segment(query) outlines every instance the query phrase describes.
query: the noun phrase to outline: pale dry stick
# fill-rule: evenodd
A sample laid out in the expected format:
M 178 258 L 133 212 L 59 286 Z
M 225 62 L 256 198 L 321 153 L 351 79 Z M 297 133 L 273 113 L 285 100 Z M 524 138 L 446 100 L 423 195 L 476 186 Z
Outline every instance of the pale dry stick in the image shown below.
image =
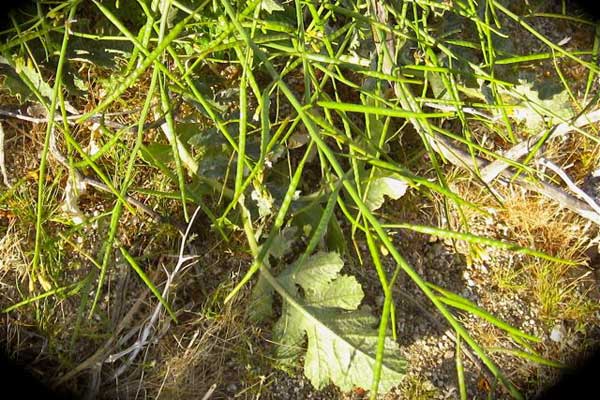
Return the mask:
M 158 391 L 157 390 L 156 399 L 159 399 L 161 395 L 167 380 L 167 379 L 169 376 L 171 366 L 169 365 L 167 365 L 167 370 L 164 374 L 164 376 Z M 141 378 L 139 384 L 141 385 Z M 139 387 L 138 389 L 138 394 L 139 392 Z M 137 394 L 136 392 L 136 396 L 137 398 Z
M 0 169 L 2 176 L 4 185 L 9 188 L 11 187 L 10 183 L 8 179 L 5 162 L 4 143 L 5 135 L 3 127 L 3 125 L 0 121 Z
M 96 123 L 101 122 L 105 125 L 112 128 L 119 129 L 125 128 L 125 125 L 111 120 L 105 120 L 106 117 L 113 117 L 133 114 L 140 111 L 140 109 L 133 109 L 117 112 L 106 113 L 91 115 L 86 121 L 94 122 Z M 49 122 L 49 117 L 36 117 L 32 115 L 0 108 L 0 117 L 8 117 L 18 119 L 24 121 L 39 124 Z M 155 128 L 164 122 L 164 116 L 157 121 L 148 123 L 144 125 L 143 130 Z M 85 114 L 73 114 L 66 117 L 68 123 L 75 124 L 76 120 L 83 116 Z M 173 114 L 176 121 L 198 123 L 196 119 L 182 118 L 176 113 Z M 64 120 L 63 116 L 59 114 L 55 114 L 54 121 L 61 122 Z M 133 126 L 129 129 L 135 134 L 137 130 L 137 126 Z
M 538 182 L 534 183 L 522 178 L 513 178 L 514 175 L 508 171 L 504 171 L 502 174 L 502 181 L 506 184 L 515 183 L 527 190 L 533 191 L 541 194 L 553 200 L 562 206 L 569 209 L 584 218 L 600 226 L 600 215 L 593 209 L 584 202 L 569 194 L 559 187 L 543 182 Z
M 544 182 L 532 182 L 522 177 L 514 178 L 514 174 L 510 170 L 505 170 L 500 173 L 500 182 L 506 185 L 511 183 L 515 183 L 527 190 L 533 191 L 541 194 L 553 200 L 563 207 L 567 208 L 588 220 L 600 225 L 600 214 L 597 212 L 585 202 L 567 193 L 560 187 Z M 440 153 L 452 164 L 466 169 L 474 174 L 476 169 L 481 170 L 487 166 L 489 162 L 478 157 L 473 157 L 467 152 L 457 148 L 446 138 L 439 136 L 435 136 L 435 148 L 436 152 Z
M 600 216 L 600 206 L 587 194 L 576 185 L 566 173 L 566 172 L 557 165 L 550 161 L 544 158 L 540 158 L 537 162 L 542 166 L 550 169 L 558 175 L 566 184 L 569 189 L 575 194 L 582 199 Z
M 78 204 L 80 195 L 85 193 L 87 185 L 84 182 L 81 174 L 77 170 L 70 168 L 67 160 L 58 149 L 56 142 L 56 132 L 54 128 L 50 131 L 49 146 L 49 153 L 52 157 L 66 168 L 68 172 L 68 177 L 64 192 L 62 209 L 70 214 L 75 223 L 79 224 L 84 221 L 84 214 L 80 209 Z
M 515 183 L 527 190 L 533 191 L 541 194 L 553 200 L 563 207 L 567 208 L 588 220 L 600 225 L 600 215 L 591 207 L 586 202 L 582 201 L 566 192 L 560 187 L 544 182 L 532 182 L 522 177 L 514 178 L 514 174 L 510 170 L 505 170 L 500 173 L 500 182 L 506 185 L 511 183 Z M 487 166 L 489 162 L 478 157 L 473 157 L 468 153 L 455 147 L 447 138 L 438 136 L 433 139 L 437 142 L 435 149 L 437 152 L 443 154 L 452 164 L 466 169 L 475 174 L 476 166 L 480 171 Z
M 48 117 L 35 117 L 31 115 L 0 108 L 0 116 L 9 117 L 21 120 L 38 124 L 50 122 Z M 119 116 L 132 114 L 140 110 L 127 110 L 125 111 L 117 112 L 93 115 L 88 119 L 94 121 L 99 120 L 107 116 Z M 69 122 L 73 122 L 85 114 L 73 114 L 66 117 Z M 63 116 L 59 114 L 55 114 L 54 121 L 59 122 L 65 121 L 64 120 Z
M 159 301 L 156 306 L 149 321 L 145 325 L 137 341 L 127 349 L 112 355 L 107 358 L 106 362 L 114 362 L 130 353 L 128 360 L 115 372 L 114 377 L 116 379 L 125 372 L 128 367 L 135 359 L 144 346 L 150 342 L 149 338 L 159 317 L 163 307 L 163 303 Z M 183 256 L 185 246 L 195 219 L 202 207 L 197 207 L 192 216 L 182 239 L 180 247 L 178 261 L 174 269 L 171 273 L 167 273 L 167 279 L 161 296 L 167 301 L 171 285 L 176 275 L 188 261 L 195 259 L 198 256 Z
M 67 373 L 56 382 L 54 386 L 57 387 L 70 380 L 82 372 L 93 367 L 102 365 L 107 355 L 123 329 L 130 323 L 134 316 L 141 306 L 149 292 L 149 289 L 145 289 L 127 313 L 120 322 L 110 337 L 101 348 L 100 348 L 91 356 Z
M 479 116 L 486 119 L 490 121 L 495 121 L 499 120 L 502 116 L 493 116 L 482 112 L 474 108 L 470 107 L 463 107 L 459 109 L 464 113 Z M 431 102 L 424 102 L 423 105 L 446 112 L 451 111 L 458 111 L 459 107 L 454 105 L 442 104 Z
M 139 110 L 134 109 L 119 112 L 96 114 L 89 117 L 86 121 L 97 123 L 101 123 L 109 127 L 117 129 L 124 129 L 126 125 L 113 121 L 105 120 L 105 117 L 110 116 L 118 116 L 129 115 L 139 111 Z M 31 115 L 12 111 L 0 108 L 0 116 L 9 117 L 37 124 L 47 123 L 50 119 L 47 117 L 35 117 Z M 144 124 L 143 129 L 144 131 L 156 128 L 165 122 L 164 116 L 159 118 L 155 121 Z M 85 114 L 74 114 L 67 116 L 66 120 L 73 125 L 77 119 Z M 63 116 L 57 113 L 54 118 L 54 121 L 59 122 L 64 120 Z M 129 127 L 130 132 L 137 133 L 137 124 Z M 176 118 L 178 113 L 174 113 Z
M 213 383 L 202 398 L 201 400 L 208 400 L 212 395 L 216 389 L 217 385 L 216 383 Z
M 567 135 L 571 132 L 597 122 L 600 121 L 600 109 L 580 116 L 572 123 L 563 123 L 559 124 L 553 129 L 551 137 L 556 138 L 562 137 Z M 533 144 L 544 138 L 545 132 L 529 138 L 521 142 L 504 152 L 503 157 L 510 160 L 515 161 L 528 154 Z M 485 183 L 489 183 L 499 176 L 501 173 L 511 166 L 503 160 L 497 159 L 480 170 L 481 178 Z

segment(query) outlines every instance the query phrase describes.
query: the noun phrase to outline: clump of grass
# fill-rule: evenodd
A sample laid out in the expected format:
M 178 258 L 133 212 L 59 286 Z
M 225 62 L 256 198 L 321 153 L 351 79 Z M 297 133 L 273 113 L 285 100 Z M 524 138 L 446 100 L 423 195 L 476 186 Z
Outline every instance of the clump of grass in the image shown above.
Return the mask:
M 594 325 L 594 314 L 599 310 L 595 301 L 589 297 L 589 286 L 585 282 L 593 281 L 586 272 L 580 268 L 574 270 L 549 263 L 538 262 L 524 267 L 531 279 L 532 292 L 540 307 L 540 317 L 549 325 L 557 321 L 574 321 L 578 326 L 577 330 L 584 332 L 586 324 Z
M 399 388 L 400 396 L 403 398 L 421 400 L 430 399 L 440 395 L 439 391 L 427 380 L 420 377 L 416 375 L 408 375 L 402 383 Z
M 27 269 L 27 259 L 24 253 L 15 222 L 8 222 L 7 227 L 4 227 L 0 241 L 0 273 L 2 282 L 17 281 L 21 281 L 26 273 Z M 10 303 L 15 301 L 15 298 L 10 299 L 7 290 L 2 292 L 7 298 L 3 299 L 2 304 L 6 306 Z M 12 287 L 5 283 L 7 289 Z

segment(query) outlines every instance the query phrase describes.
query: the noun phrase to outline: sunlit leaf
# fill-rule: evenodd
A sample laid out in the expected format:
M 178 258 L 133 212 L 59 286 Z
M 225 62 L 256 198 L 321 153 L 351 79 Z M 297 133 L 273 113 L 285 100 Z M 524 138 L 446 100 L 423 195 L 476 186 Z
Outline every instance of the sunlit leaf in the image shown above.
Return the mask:
M 270 14 L 275 11 L 284 11 L 284 7 L 276 0 L 262 0 L 261 4 L 261 8 Z
M 304 373 L 318 390 L 332 382 L 346 392 L 354 387 L 371 387 L 375 362 L 375 353 L 378 341 L 377 320 L 366 307 L 358 308 L 364 296 L 361 286 L 353 276 L 339 275 L 344 263 L 337 253 L 320 252 L 308 258 L 300 265 L 292 264 L 276 278 L 287 291 L 283 299 L 282 316 L 275 325 L 273 339 L 276 346 L 276 359 L 285 366 L 295 365 L 302 353 L 305 339 L 309 340 L 304 359 Z M 406 361 L 398 355 L 399 346 L 386 336 L 381 378 L 378 389 L 382 392 L 386 392 L 400 383 L 406 369 Z M 264 288 L 264 282 L 259 284 Z
M 520 95 L 524 98 L 514 110 L 513 115 L 518 121 L 524 122 L 527 129 L 533 132 L 537 131 L 544 126 L 544 122 L 546 118 L 551 124 L 561 123 L 560 119 L 555 117 L 555 115 L 564 119 L 568 119 L 574 115 L 567 92 L 564 90 L 557 89 L 546 82 L 537 87 L 531 82 L 525 79 L 519 79 L 519 84 L 513 88 L 514 92 Z
M 380 172 L 379 170 L 374 173 L 374 177 L 370 180 L 365 199 L 365 204 L 371 211 L 379 209 L 383 204 L 386 197 L 396 200 L 403 196 L 406 192 L 408 185 L 399 175 L 391 173 Z

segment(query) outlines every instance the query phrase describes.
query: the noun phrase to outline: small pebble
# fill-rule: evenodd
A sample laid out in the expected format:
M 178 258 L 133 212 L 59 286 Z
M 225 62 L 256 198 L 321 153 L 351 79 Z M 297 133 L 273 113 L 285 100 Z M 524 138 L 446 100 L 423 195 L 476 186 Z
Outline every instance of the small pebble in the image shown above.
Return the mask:
M 553 328 L 550 334 L 550 339 L 555 342 L 561 342 L 563 339 L 565 335 L 565 330 L 563 325 L 562 324 L 558 324 L 553 327 Z
M 226 389 L 229 393 L 233 393 L 237 391 L 237 386 L 233 383 L 231 383 L 227 385 Z

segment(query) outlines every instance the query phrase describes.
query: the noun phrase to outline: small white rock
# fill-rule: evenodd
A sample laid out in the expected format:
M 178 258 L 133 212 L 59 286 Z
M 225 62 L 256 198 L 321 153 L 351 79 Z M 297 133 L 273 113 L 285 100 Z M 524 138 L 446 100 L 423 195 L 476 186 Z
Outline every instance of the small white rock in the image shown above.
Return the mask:
M 565 335 L 565 329 L 563 325 L 562 324 L 558 324 L 553 327 L 553 328 L 550 334 L 550 339 L 555 342 L 561 342 L 563 339 Z

